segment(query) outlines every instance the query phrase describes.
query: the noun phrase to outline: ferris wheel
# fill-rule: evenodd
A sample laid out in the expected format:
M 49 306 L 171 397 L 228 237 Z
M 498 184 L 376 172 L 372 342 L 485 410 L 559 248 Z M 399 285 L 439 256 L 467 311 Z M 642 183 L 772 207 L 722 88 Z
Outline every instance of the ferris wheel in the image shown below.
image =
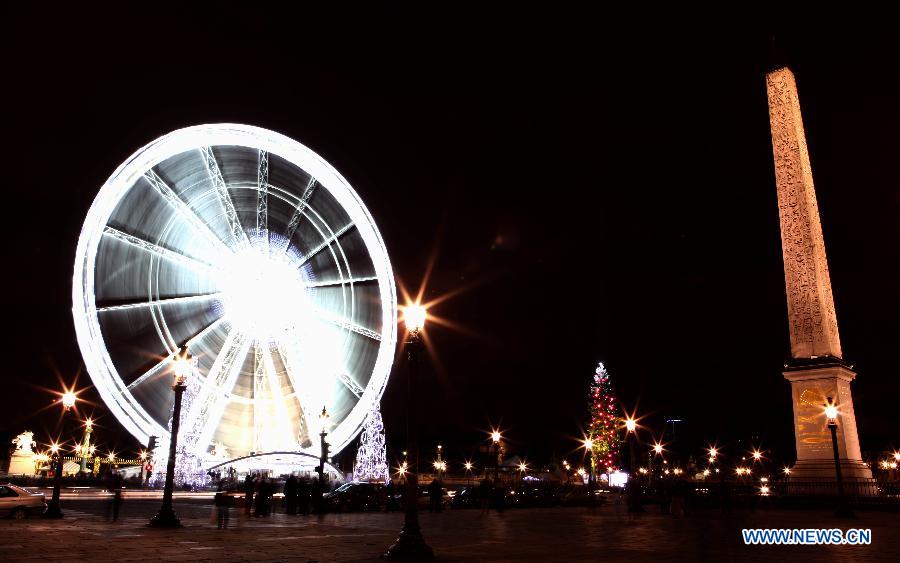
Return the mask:
M 336 453 L 357 436 L 369 410 L 379 401 L 388 379 L 396 344 L 396 288 L 387 252 L 372 217 L 348 182 L 323 159 L 300 143 L 272 131 L 244 125 L 218 124 L 179 129 L 150 143 L 129 157 L 104 184 L 89 210 L 78 242 L 73 285 L 73 312 L 78 342 L 93 384 L 118 420 L 142 443 L 150 436 L 168 437 L 173 403 L 172 367 L 181 346 L 188 345 L 195 364 L 181 420 L 195 454 L 204 456 L 213 446 L 234 456 L 275 451 L 319 453 L 320 411 L 327 408 L 329 441 Z

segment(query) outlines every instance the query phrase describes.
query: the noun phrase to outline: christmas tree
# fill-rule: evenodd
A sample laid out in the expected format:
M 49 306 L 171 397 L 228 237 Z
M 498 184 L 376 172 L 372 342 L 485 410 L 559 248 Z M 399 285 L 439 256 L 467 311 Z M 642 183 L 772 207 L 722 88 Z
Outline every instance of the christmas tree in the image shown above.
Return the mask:
M 386 461 L 386 449 L 383 423 L 379 408 L 376 404 L 369 412 L 361 436 L 353 476 L 354 481 L 372 481 L 385 482 L 388 477 L 388 469 Z
M 613 468 L 618 454 L 620 439 L 618 430 L 621 417 L 610 378 L 602 361 L 595 371 L 590 390 L 588 437 L 593 443 L 593 448 L 591 454 L 591 463 L 595 473 Z

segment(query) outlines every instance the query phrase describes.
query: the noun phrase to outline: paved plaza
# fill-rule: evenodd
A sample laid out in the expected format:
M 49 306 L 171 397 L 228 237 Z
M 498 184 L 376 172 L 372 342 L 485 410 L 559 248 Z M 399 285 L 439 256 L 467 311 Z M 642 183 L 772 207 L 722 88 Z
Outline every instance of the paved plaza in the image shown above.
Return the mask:
M 810 561 L 873 561 L 900 560 L 900 513 L 872 511 L 860 512 L 853 521 L 837 520 L 829 511 L 780 509 L 736 510 L 728 515 L 713 509 L 692 511 L 680 520 L 651 510 L 629 523 L 623 506 L 615 504 L 592 510 L 585 508 L 524 509 L 482 515 L 479 510 L 453 510 L 438 514 L 421 514 L 422 531 L 441 561 L 695 561 L 777 561 L 802 557 Z M 323 517 L 276 514 L 267 518 L 249 520 L 234 513 L 229 530 L 217 529 L 208 499 L 180 499 L 176 505 L 185 527 L 177 530 L 152 530 L 145 525 L 158 506 L 156 499 L 133 499 L 126 501 L 119 523 L 104 520 L 104 500 L 64 500 L 65 519 L 59 522 L 38 519 L 1 521 L 0 561 L 136 561 L 153 560 L 176 561 L 350 561 L 375 560 L 394 539 L 402 523 L 402 513 L 329 514 Z M 783 528 L 872 528 L 871 546 L 743 546 L 740 529 L 750 527 Z

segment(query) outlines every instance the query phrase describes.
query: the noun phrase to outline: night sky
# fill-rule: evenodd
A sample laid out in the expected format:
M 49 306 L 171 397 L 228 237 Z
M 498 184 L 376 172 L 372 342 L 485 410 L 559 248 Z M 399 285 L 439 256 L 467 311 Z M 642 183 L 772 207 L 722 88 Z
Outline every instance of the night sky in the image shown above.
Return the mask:
M 770 33 L 775 30 L 797 76 L 845 357 L 860 372 L 853 393 L 863 451 L 883 448 L 900 440 L 896 359 L 900 305 L 900 185 L 896 166 L 900 117 L 900 41 L 893 14 L 869 14 L 801 29 L 769 20 L 746 32 L 716 26 L 660 31 L 610 16 L 563 14 L 545 21 L 446 19 L 443 14 L 399 14 L 371 9 L 333 15 L 302 13 L 184 11 L 93 16 L 77 11 L 49 15 L 41 9 L 6 14 L 3 38 L 4 263 L 5 332 L 9 346 L 0 375 L 0 431 L 14 435 L 28 426 L 41 441 L 56 430 L 58 408 L 37 412 L 51 402 L 57 370 L 68 383 L 82 367 L 71 316 L 71 285 L 76 242 L 87 210 L 104 181 L 135 149 L 172 130 L 201 123 L 238 122 L 270 128 L 311 147 L 345 176 L 361 196 L 382 232 L 398 279 L 416 289 L 431 255 L 437 257 L 427 297 L 467 288 L 434 311 L 466 330 L 428 329 L 438 357 L 430 359 L 419 386 L 423 448 L 442 440 L 457 458 L 485 438 L 490 425 L 502 425 L 515 451 L 536 460 L 574 450 L 585 418 L 587 385 L 598 360 L 606 363 L 622 400 L 658 435 L 665 417 L 682 417 L 697 440 L 717 440 L 727 448 L 755 434 L 778 457 L 793 458 L 789 386 L 780 373 L 789 353 L 783 273 L 764 77 Z M 401 441 L 406 396 L 399 376 L 389 383 L 382 405 L 391 445 Z M 137 446 L 110 414 L 100 419 L 99 440 L 120 450 Z M 91 384 L 83 372 L 78 387 Z

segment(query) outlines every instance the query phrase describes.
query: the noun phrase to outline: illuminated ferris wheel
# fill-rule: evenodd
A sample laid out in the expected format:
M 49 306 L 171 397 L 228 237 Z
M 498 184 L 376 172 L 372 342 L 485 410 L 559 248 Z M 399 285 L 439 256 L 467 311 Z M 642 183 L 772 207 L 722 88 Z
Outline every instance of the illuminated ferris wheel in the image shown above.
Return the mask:
M 182 415 L 182 427 L 197 455 L 224 448 L 231 457 L 271 451 L 299 451 L 319 455 L 320 412 L 327 407 L 332 451 L 339 451 L 358 434 L 369 409 L 379 401 L 387 381 L 396 345 L 396 291 L 387 251 L 371 216 L 349 183 L 321 157 L 294 140 L 261 128 L 229 123 L 184 128 L 157 139 L 130 156 L 105 183 L 89 210 L 77 247 L 73 288 L 73 312 L 79 346 L 94 384 L 118 420 L 142 443 L 151 435 L 168 437 L 173 400 L 171 368 L 179 348 L 186 344 L 195 360 L 192 391 Z

